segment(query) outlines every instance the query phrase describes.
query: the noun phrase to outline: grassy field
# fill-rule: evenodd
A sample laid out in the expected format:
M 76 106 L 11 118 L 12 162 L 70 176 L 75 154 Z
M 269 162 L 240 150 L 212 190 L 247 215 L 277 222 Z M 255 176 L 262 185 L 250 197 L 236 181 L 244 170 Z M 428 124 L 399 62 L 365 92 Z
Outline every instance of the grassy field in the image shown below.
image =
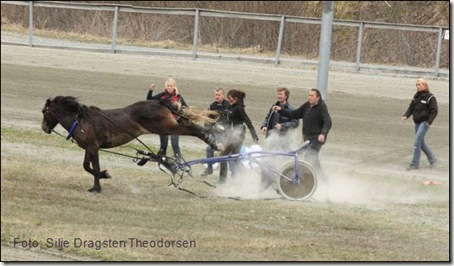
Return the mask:
M 134 261 L 150 260 L 155 261 L 197 261 L 201 260 L 240 261 L 293 261 L 435 261 L 448 259 L 448 202 L 429 202 L 377 205 L 373 208 L 354 204 L 342 204 L 326 202 L 293 202 L 280 199 L 264 200 L 235 200 L 219 197 L 212 193 L 212 188 L 189 179 L 184 181 L 186 187 L 206 197 L 197 197 L 166 185 L 169 181 L 168 177 L 152 166 L 137 167 L 126 159 L 107 154 L 102 154 L 104 166 L 112 172 L 113 180 L 103 180 L 104 191 L 100 194 L 92 194 L 85 191 L 91 184 L 91 177 L 81 171 L 82 151 L 75 144 L 63 141 L 54 135 L 46 135 L 41 132 L 2 127 L 2 205 L 2 243 L 14 246 L 14 238 L 20 238 L 16 242 L 33 240 L 39 243 L 38 249 L 50 249 L 95 260 Z M 131 238 L 152 243 L 181 243 L 195 241 L 194 247 L 137 247 Z M 434 186 L 424 192 L 436 198 L 439 194 L 448 194 L 446 187 Z M 105 242 L 124 241 L 127 247 L 104 246 L 97 249 L 95 241 Z M 60 251 L 49 243 L 60 239 L 70 241 L 69 247 Z M 412 189 L 422 189 L 413 184 L 399 184 Z M 27 154 L 30 150 L 39 150 L 39 156 Z M 411 219 L 407 219 L 410 213 L 418 214 Z M 78 246 L 86 240 L 86 246 Z M 127 152 L 125 147 L 121 152 Z
M 254 125 L 257 129 L 275 98 L 275 87 L 282 84 L 291 90 L 291 100 L 297 107 L 305 100 L 307 90 L 316 83 L 316 71 L 286 68 L 243 62 L 211 61 L 85 52 L 10 46 L 2 46 L 1 89 L 1 260 L 46 261 L 53 259 L 120 261 L 450 261 L 449 120 L 449 81 L 430 80 L 431 89 L 439 101 L 439 113 L 426 138 L 438 158 L 438 166 L 432 169 L 424 159 L 418 172 L 406 171 L 412 153 L 413 123 L 400 123 L 400 117 L 407 107 L 414 92 L 414 77 L 409 78 L 330 72 L 329 108 L 334 124 L 321 155 L 323 168 L 330 178 L 328 184 L 321 184 L 312 198 L 303 202 L 284 200 L 271 189 L 258 195 L 256 187 L 247 183 L 229 181 L 225 186 L 214 188 L 186 177 L 182 185 L 196 196 L 169 186 L 169 177 L 152 162 L 140 167 L 131 158 L 100 152 L 101 169 L 109 169 L 112 179 L 101 181 L 103 192 L 95 195 L 86 191 L 93 186 L 93 178 L 82 169 L 84 150 L 54 134 L 48 135 L 41 130 L 42 109 L 46 98 L 61 95 L 81 96 L 81 103 L 107 109 L 119 107 L 144 99 L 150 82 L 162 83 L 172 73 L 188 104 L 202 107 L 211 104 L 214 87 L 241 88 L 247 92 L 246 108 Z M 206 144 L 195 138 L 182 136 L 181 143 L 184 159 L 204 158 Z M 156 135 L 148 135 L 140 138 L 156 152 L 159 141 Z M 137 141 L 113 151 L 134 155 L 129 146 L 140 147 Z M 440 181 L 441 185 L 425 186 L 420 183 L 427 180 Z M 196 177 L 204 168 L 198 164 L 192 170 Z M 219 175 L 212 175 L 206 180 L 214 183 Z M 59 126 L 55 129 L 66 136 L 67 132 Z M 294 139 L 297 144 L 301 141 L 300 132 Z M 246 145 L 252 144 L 249 133 L 246 138 Z M 260 134 L 260 145 L 267 144 Z M 239 181 L 254 178 L 246 175 Z M 381 84 L 379 90 L 370 84 Z

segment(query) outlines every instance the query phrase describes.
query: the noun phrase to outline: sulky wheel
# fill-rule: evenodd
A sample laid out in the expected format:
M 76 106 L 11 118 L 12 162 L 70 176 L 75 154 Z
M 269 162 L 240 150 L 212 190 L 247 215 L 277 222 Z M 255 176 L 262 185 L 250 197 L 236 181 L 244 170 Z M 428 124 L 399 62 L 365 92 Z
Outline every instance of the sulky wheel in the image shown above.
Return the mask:
M 315 191 L 317 187 L 317 180 L 314 172 L 311 166 L 306 162 L 302 161 L 298 161 L 298 172 L 299 182 L 294 182 L 295 174 L 295 162 L 291 162 L 283 166 L 281 173 L 281 175 L 278 179 L 278 190 L 282 196 L 288 199 L 293 200 L 297 200 L 302 201 L 312 196 Z

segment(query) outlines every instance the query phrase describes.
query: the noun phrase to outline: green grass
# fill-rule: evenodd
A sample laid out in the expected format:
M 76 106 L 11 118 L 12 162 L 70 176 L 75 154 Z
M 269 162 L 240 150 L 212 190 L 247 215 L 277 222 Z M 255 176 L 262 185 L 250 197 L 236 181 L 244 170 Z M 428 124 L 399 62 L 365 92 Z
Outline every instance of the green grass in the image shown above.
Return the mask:
M 412 204 L 388 203 L 374 209 L 368 205 L 317 201 L 295 202 L 280 199 L 268 200 L 234 200 L 216 196 L 215 189 L 189 179 L 182 183 L 203 198 L 169 187 L 169 177 L 157 169 L 157 165 L 152 163 L 140 167 L 126 159 L 111 154 L 101 154 L 101 166 L 108 167 L 113 179 L 101 181 L 103 192 L 95 195 L 86 191 L 92 186 L 93 178 L 82 169 L 83 150 L 76 145 L 54 135 L 48 135 L 38 130 L 29 130 L 2 126 L 1 197 L 1 244 L 13 245 L 14 238 L 37 240 L 40 244 L 40 248 L 105 261 L 257 261 L 439 261 L 449 261 L 449 212 L 448 191 L 446 187 L 434 187 L 424 192 L 434 196 L 441 194 L 446 195 L 446 201 L 417 202 Z M 190 248 L 109 248 L 69 247 L 60 251 L 47 245 L 47 238 L 57 239 L 61 238 L 71 241 L 75 238 L 86 240 L 126 240 L 133 238 L 150 241 L 167 240 L 194 240 L 197 246 Z M 412 192 L 422 187 L 400 181 L 400 185 Z M 187 158 L 198 158 L 204 155 L 199 151 L 186 151 Z M 119 151 L 130 151 L 127 147 Z M 393 178 L 385 177 L 390 183 Z

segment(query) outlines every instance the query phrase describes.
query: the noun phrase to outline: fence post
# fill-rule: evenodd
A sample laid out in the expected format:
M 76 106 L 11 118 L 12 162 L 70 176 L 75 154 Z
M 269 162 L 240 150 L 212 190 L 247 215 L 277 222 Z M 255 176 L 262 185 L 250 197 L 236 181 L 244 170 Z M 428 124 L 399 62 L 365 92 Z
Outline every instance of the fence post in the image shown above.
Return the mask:
M 364 23 L 362 22 L 360 22 L 358 30 L 358 35 L 357 39 L 358 39 L 356 55 L 356 67 L 355 65 L 356 72 L 359 72 L 360 70 L 360 61 L 361 55 L 362 43 L 364 28 Z
M 193 60 L 195 60 L 197 56 L 197 50 L 199 30 L 199 17 L 200 13 L 199 9 L 196 9 L 195 12 L 194 33 L 193 44 L 193 57 L 192 55 Z
M 280 60 L 279 61 L 280 56 L 281 46 L 282 46 L 282 42 L 284 31 L 285 20 L 285 16 L 282 16 L 281 19 L 279 33 L 278 39 L 278 43 L 276 51 L 276 54 L 275 65 L 278 65 Z
M 443 29 L 440 27 L 439 26 L 438 40 L 436 56 L 435 69 L 435 76 L 438 77 L 439 75 L 439 69 L 441 53 L 441 47 L 442 41 Z
M 119 6 L 115 6 L 114 17 L 113 21 L 112 38 L 112 42 L 111 51 L 112 53 L 116 53 L 116 44 L 117 30 L 118 20 Z
M 34 5 L 33 1 L 30 1 L 29 8 L 29 42 L 28 46 L 31 47 L 33 46 L 33 28 L 34 30 L 33 15 Z

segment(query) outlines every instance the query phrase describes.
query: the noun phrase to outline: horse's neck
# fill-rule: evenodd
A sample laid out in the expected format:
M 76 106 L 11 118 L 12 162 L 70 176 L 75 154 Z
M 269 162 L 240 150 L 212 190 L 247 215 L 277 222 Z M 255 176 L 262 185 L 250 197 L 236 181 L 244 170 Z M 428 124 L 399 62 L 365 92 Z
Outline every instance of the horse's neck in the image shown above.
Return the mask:
M 62 117 L 58 119 L 61 126 L 65 128 L 68 132 L 69 131 L 74 123 L 74 122 L 79 120 L 78 116 L 75 114 L 67 114 L 69 115 L 62 116 Z

